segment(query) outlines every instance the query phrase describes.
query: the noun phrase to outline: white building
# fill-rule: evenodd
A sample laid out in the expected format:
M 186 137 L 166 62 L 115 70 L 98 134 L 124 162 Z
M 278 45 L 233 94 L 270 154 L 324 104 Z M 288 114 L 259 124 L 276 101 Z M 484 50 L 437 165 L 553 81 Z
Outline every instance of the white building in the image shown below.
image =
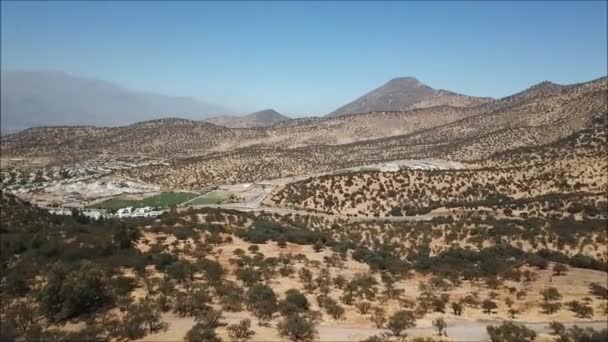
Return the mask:
M 396 172 L 400 170 L 400 169 L 399 165 L 392 163 L 385 163 L 387 164 L 383 164 L 380 168 L 380 171 L 385 172 Z
M 120 218 L 131 217 L 133 207 L 126 207 L 124 208 L 117 209 L 116 216 Z
M 143 207 L 139 208 L 128 207 L 117 210 L 116 215 L 119 218 L 125 218 L 148 217 L 156 217 L 162 214 L 164 212 L 159 210 L 155 210 L 151 207 Z

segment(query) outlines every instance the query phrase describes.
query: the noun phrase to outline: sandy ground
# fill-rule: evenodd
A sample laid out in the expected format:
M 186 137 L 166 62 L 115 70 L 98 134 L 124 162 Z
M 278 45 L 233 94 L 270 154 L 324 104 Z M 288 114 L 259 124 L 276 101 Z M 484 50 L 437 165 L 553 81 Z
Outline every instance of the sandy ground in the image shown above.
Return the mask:
M 327 342 L 350 341 L 359 341 L 371 336 L 388 332 L 388 330 L 352 325 L 330 325 L 323 323 L 318 326 L 318 340 Z M 486 326 L 500 324 L 501 320 L 480 320 L 476 321 L 458 320 L 446 320 L 448 337 L 454 341 L 490 341 L 486 331 Z M 172 341 L 182 341 L 186 333 L 195 323 L 193 318 L 186 318 L 178 317 L 173 314 L 163 314 L 164 320 L 170 323 L 170 329 L 164 332 L 146 336 L 142 341 L 155 341 L 159 342 Z M 246 312 L 226 313 L 225 323 L 230 324 L 236 323 L 242 319 L 247 318 L 251 319 L 253 328 L 256 332 L 251 341 L 261 342 L 282 341 L 276 330 L 276 322 L 272 322 L 270 326 L 262 327 L 257 326 L 256 319 Z M 428 322 L 406 331 L 409 336 L 432 336 L 437 333 Z M 538 333 L 543 334 L 549 333 L 548 322 L 521 322 Z M 608 328 L 608 321 L 596 321 L 594 322 L 576 322 L 578 326 L 599 329 Z M 218 335 L 226 340 L 230 340 L 224 327 L 218 328 Z M 573 322 L 563 322 L 567 326 L 573 326 Z

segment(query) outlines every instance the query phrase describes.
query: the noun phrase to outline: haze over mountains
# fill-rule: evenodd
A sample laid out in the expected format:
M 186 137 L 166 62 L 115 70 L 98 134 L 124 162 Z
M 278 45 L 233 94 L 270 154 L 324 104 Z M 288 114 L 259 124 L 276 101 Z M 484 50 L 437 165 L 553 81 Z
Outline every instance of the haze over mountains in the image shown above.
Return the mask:
M 176 116 L 199 120 L 206 117 L 229 112 L 226 108 L 184 97 L 169 96 L 130 90 L 113 83 L 95 79 L 73 76 L 62 72 L 29 70 L 17 70 L 15 71 L 3 71 L 1 78 L 1 120 L 2 134 L 37 126 L 78 125 L 117 126 L 151 119 Z

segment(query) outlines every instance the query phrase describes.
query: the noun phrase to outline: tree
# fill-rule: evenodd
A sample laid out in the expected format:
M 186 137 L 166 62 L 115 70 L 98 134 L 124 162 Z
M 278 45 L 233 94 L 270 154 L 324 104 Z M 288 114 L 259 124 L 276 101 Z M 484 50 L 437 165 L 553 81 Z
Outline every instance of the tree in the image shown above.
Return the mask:
M 196 315 L 195 321 L 204 325 L 211 328 L 216 328 L 222 325 L 223 315 L 223 311 L 214 309 L 210 307 L 206 310 L 204 310 Z
M 552 301 L 557 301 L 561 299 L 562 297 L 558 290 L 554 287 L 550 287 L 543 289 L 541 292 L 542 298 L 543 296 L 543 301 L 547 302 Z
M 514 308 L 509 308 L 508 311 L 509 315 L 511 319 L 515 319 L 518 314 L 519 314 L 519 310 L 518 310 Z
M 394 336 L 398 337 L 402 336 L 406 336 L 403 331 L 410 328 L 415 327 L 415 318 L 413 312 L 409 310 L 400 310 L 393 314 L 389 319 L 387 324 L 387 328 L 392 332 Z
M 197 323 L 186 333 L 184 340 L 187 342 L 221 342 L 222 340 L 217 335 L 215 329 L 204 325 L 205 324 Z
M 51 320 L 61 320 L 71 318 L 86 313 L 92 312 L 104 306 L 112 301 L 112 295 L 109 289 L 109 278 L 101 269 L 90 262 L 86 261 L 81 264 L 78 268 L 72 269 L 63 264 L 56 264 L 50 271 L 47 277 L 47 281 L 41 292 L 41 302 L 42 310 Z
M 316 322 L 312 318 L 307 315 L 297 314 L 287 315 L 282 321 L 278 322 L 277 328 L 280 336 L 285 338 L 293 342 L 303 342 L 312 341 L 317 337 Z
M 243 319 L 238 323 L 227 326 L 228 334 L 233 341 L 239 342 L 243 342 L 249 340 L 255 333 L 251 328 L 251 321 L 248 319 Z
M 493 301 L 489 299 L 487 299 L 483 301 L 481 305 L 484 313 L 489 314 L 491 314 L 494 310 L 498 308 L 497 304 Z
M 20 300 L 7 308 L 5 312 L 4 323 L 18 331 L 22 335 L 24 334 L 35 324 L 39 317 L 38 309 L 34 302 L 29 300 Z
M 568 267 L 566 265 L 558 263 L 554 264 L 552 269 L 555 276 L 559 276 L 563 274 L 568 271 Z
M 284 315 L 290 315 L 288 314 L 298 313 L 309 310 L 309 304 L 307 299 L 300 291 L 293 289 L 289 289 L 286 293 L 285 299 L 279 305 L 281 313 Z
M 266 321 L 271 319 L 273 314 L 277 311 L 278 305 L 275 293 L 271 288 L 265 285 L 256 285 L 247 290 L 248 305 L 250 306 L 253 313 L 258 319 L 258 324 L 261 325 Z
M 589 285 L 590 293 L 599 299 L 601 299 L 608 300 L 608 288 L 605 287 L 597 283 L 594 282 Z
M 464 306 L 459 302 L 453 302 L 452 305 L 452 310 L 455 316 L 461 316 L 463 312 Z
M 384 309 L 380 307 L 375 307 L 371 317 L 371 319 L 374 323 L 378 329 L 382 328 L 386 322 L 387 318 L 386 319 L 386 314 Z
M 518 324 L 511 322 L 504 322 L 499 326 L 494 326 L 490 325 L 486 327 L 487 332 L 492 342 L 529 342 L 533 341 L 536 337 L 536 333 L 522 324 Z
M 542 290 L 541 294 L 543 298 L 543 302 L 540 304 L 542 311 L 546 314 L 550 314 L 558 311 L 562 304 L 558 302 L 562 297 L 558 290 L 553 287 L 549 287 Z
M 588 318 L 592 317 L 594 312 L 592 307 L 586 304 L 581 303 L 578 301 L 574 300 L 567 303 L 566 304 L 571 311 L 575 313 L 578 318 Z
M 327 313 L 335 319 L 339 319 L 342 318 L 345 312 L 345 309 L 336 302 L 330 298 L 327 299 L 325 303 L 325 309 Z
M 441 317 L 436 319 L 432 321 L 433 326 L 437 332 L 438 336 L 447 336 L 447 329 L 446 331 L 447 326 L 446 322 Z
M 360 314 L 365 315 L 370 310 L 372 306 L 370 302 L 365 301 L 361 301 L 356 304 L 356 307 Z
M 561 323 L 556 321 L 552 321 L 549 325 L 549 329 L 551 329 L 550 335 L 557 335 L 559 336 L 567 334 L 566 333 L 566 327 Z
M 542 302 L 540 305 L 540 306 L 542 310 L 541 311 L 546 314 L 551 314 L 557 312 L 561 307 L 561 303 L 559 302 Z
M 131 227 L 127 227 L 126 223 L 121 221 L 114 229 L 112 239 L 113 243 L 117 248 L 122 249 L 126 249 L 131 248 L 136 241 L 140 238 L 140 231 Z
M 302 268 L 298 273 L 300 279 L 303 284 L 306 291 L 311 292 L 316 288 L 316 284 L 314 281 L 313 275 L 311 271 L 305 268 Z
M 313 248 L 315 252 L 319 252 L 325 247 L 321 240 L 317 240 L 313 246 Z
M 167 323 L 162 321 L 160 308 L 148 300 L 144 300 L 132 305 L 128 309 L 128 315 L 126 315 L 127 321 L 124 325 L 131 325 L 136 331 L 138 326 L 139 327 L 143 328 L 145 332 L 150 333 L 166 329 L 168 327 Z

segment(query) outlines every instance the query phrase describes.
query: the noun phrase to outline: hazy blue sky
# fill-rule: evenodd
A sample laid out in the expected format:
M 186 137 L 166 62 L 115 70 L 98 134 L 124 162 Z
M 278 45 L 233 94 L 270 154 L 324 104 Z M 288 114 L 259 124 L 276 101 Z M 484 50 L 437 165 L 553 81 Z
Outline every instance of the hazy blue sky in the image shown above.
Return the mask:
M 606 1 L 588 2 L 436 2 L 426 3 L 404 2 L 210 2 L 65 2 L 2 2 L 1 51 L 3 69 L 27 68 L 59 70 L 74 74 L 110 80 L 135 89 L 192 97 L 244 111 L 269 107 L 293 115 L 324 114 L 397 76 L 413 76 L 432 86 L 471 95 L 499 97 L 506 96 L 543 80 L 568 83 L 590 80 L 607 74 L 607 5 Z

